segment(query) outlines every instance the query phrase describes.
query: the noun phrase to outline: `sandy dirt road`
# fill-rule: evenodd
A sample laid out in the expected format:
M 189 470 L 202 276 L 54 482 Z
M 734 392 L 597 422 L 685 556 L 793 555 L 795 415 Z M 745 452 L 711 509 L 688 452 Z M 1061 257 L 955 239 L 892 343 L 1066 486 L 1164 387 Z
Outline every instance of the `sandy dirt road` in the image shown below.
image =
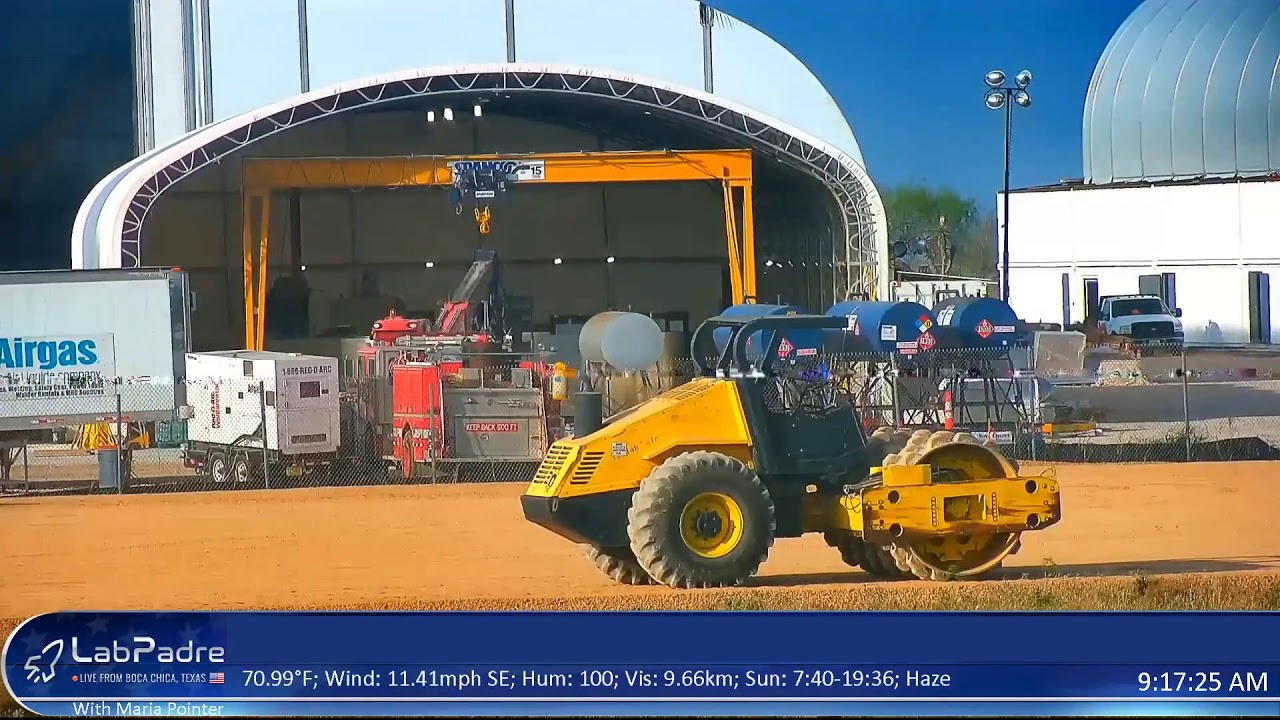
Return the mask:
M 497 484 L 292 490 L 70 498 L 25 498 L 0 501 L 0 621 L 48 611 L 78 609 L 401 608 L 436 603 L 555 607 L 568 598 L 605 597 L 676 592 L 665 589 L 616 587 L 584 560 L 581 549 L 522 519 L 518 501 L 523 485 Z M 1054 528 L 1024 536 L 1023 551 L 1008 562 L 1012 574 L 1040 571 L 1050 559 L 1059 573 L 1083 575 L 1249 571 L 1280 571 L 1280 535 L 1275 532 L 1274 509 L 1280 506 L 1280 486 L 1273 463 L 1220 463 L 1186 465 L 1058 466 L 1064 494 L 1064 520 Z M 861 572 L 845 567 L 819 537 L 780 540 L 754 584 L 766 587 L 828 587 L 869 581 Z

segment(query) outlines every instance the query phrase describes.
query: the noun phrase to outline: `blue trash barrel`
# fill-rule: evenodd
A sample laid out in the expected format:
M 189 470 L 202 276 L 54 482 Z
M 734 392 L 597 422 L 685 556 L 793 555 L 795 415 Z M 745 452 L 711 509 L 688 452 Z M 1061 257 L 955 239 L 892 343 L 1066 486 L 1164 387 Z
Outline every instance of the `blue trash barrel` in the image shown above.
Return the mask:
M 783 352 L 786 348 L 780 348 L 779 354 L 791 357 L 816 355 L 823 344 L 823 334 L 821 330 L 804 330 L 772 331 L 760 330 L 752 334 L 748 339 L 748 358 L 754 362 L 759 362 L 763 350 L 771 343 L 774 332 L 781 332 L 783 338 L 791 348 L 789 352 Z M 809 314 L 801 307 L 790 305 L 740 304 L 725 309 L 720 315 L 724 317 L 744 320 L 765 317 Z M 712 336 L 717 352 L 723 352 L 731 336 L 731 329 L 722 327 L 712 330 Z
M 844 333 L 843 343 L 847 352 L 859 352 L 862 347 L 878 353 L 896 353 L 909 356 L 935 349 L 939 343 L 935 334 L 938 323 L 932 312 L 924 306 L 914 302 L 893 302 L 852 300 L 835 304 L 825 313 L 830 317 L 848 317 L 849 327 Z M 828 348 L 834 349 L 829 338 Z
M 1010 347 L 1022 340 L 1024 335 L 1017 313 L 1003 300 L 987 297 L 953 297 L 938 303 L 933 310 L 939 324 L 952 330 L 960 347 L 979 349 L 994 349 Z

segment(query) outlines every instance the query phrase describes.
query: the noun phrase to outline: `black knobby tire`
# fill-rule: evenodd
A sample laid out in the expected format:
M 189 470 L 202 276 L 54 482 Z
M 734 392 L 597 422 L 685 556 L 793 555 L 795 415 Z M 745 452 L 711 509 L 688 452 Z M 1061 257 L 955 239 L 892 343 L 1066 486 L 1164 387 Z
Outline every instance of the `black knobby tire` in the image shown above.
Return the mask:
M 836 549 L 839 553 L 843 562 L 847 565 L 854 568 L 862 567 L 866 561 L 866 549 L 863 540 L 859 537 L 850 533 L 833 533 L 826 533 L 825 539 L 828 546 Z
M 628 516 L 628 534 L 631 548 L 644 571 L 658 583 L 677 588 L 705 588 L 738 586 L 750 579 L 766 559 L 773 544 L 776 527 L 774 503 L 761 479 L 740 461 L 720 453 L 696 451 L 675 456 L 653 470 L 636 491 Z M 716 493 L 731 498 L 741 511 L 742 519 L 739 539 L 731 550 L 719 557 L 709 558 L 698 554 L 683 539 L 681 531 L 682 514 L 687 504 L 703 493 Z
M 879 547 L 864 543 L 864 547 L 862 567 L 866 572 L 874 577 L 884 579 L 896 579 L 901 578 L 901 574 L 883 549 Z
M 651 585 L 654 581 L 640 565 L 630 547 L 604 548 L 588 544 L 586 551 L 588 559 L 602 572 L 617 583 L 628 585 Z

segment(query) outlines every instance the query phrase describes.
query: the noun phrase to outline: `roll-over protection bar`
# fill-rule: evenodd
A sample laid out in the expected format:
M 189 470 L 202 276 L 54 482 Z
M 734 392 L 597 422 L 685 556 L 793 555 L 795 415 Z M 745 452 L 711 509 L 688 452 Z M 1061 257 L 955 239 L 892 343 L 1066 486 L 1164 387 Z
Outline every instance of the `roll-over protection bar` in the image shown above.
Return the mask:
M 713 375 L 717 372 L 733 369 L 744 372 L 754 366 L 747 355 L 747 341 L 758 331 L 774 331 L 769 338 L 769 344 L 761 358 L 759 370 L 766 373 L 771 371 L 785 331 L 822 330 L 843 330 L 847 328 L 848 318 L 817 315 L 781 315 L 750 318 L 739 318 L 718 316 L 707 319 L 696 328 L 691 341 L 691 354 L 702 376 Z M 700 341 L 721 328 L 728 328 L 731 334 L 714 366 L 705 365 L 698 352 Z

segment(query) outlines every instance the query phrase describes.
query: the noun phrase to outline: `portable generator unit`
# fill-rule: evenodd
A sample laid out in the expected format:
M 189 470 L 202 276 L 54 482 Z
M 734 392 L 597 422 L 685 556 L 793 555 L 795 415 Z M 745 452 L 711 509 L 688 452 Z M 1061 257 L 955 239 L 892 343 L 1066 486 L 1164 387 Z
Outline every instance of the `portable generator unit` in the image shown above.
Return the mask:
M 337 359 L 328 357 L 263 351 L 226 351 L 187 354 L 186 364 L 190 411 L 183 464 L 215 482 L 262 480 L 268 473 L 300 478 L 326 468 L 335 461 L 341 442 Z

